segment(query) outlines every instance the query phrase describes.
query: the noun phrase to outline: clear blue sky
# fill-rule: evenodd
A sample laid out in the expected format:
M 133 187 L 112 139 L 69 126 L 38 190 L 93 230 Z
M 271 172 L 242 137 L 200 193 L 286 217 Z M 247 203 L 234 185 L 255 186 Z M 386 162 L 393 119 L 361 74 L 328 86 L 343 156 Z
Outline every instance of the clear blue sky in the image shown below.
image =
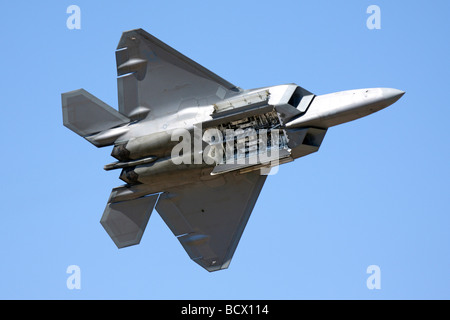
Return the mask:
M 259 1 L 131 1 L 127 2 L 85 1 L 3 1 L 0 6 L 2 86 L 1 166 L 0 299 L 450 299 L 450 178 L 449 121 L 450 29 L 449 25 L 450 1 L 441 1 Z M 142 28 L 234 84 L 246 89 L 294 82 L 317 94 L 368 87 L 392 87 L 407 91 L 402 99 L 387 109 L 365 118 L 330 129 L 319 152 L 282 166 L 277 174 L 267 180 L 229 268 L 221 272 L 210 273 L 193 263 L 157 213 L 153 212 L 140 245 L 118 250 L 99 223 L 111 189 L 121 184 L 117 171 L 105 172 L 101 167 L 112 160 L 109 148 L 97 149 L 62 125 L 61 92 L 84 88 L 112 106 L 117 107 L 115 49 L 122 32 L 133 28 Z M 68 30 L 66 8 L 73 3 L 81 8 L 81 30 Z M 368 30 L 366 8 L 374 3 L 381 8 L 381 30 Z M 81 268 L 81 289 L 68 290 L 66 268 L 75 264 Z M 380 266 L 381 289 L 369 290 L 366 285 L 369 265 Z

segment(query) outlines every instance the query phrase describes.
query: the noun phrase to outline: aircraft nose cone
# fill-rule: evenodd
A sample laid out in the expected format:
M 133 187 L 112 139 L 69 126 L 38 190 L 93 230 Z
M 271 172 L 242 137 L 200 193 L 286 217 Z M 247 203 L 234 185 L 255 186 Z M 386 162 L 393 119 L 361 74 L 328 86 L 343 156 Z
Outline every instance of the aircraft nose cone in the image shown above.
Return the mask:
M 381 88 L 383 99 L 390 104 L 392 104 L 394 103 L 402 97 L 405 93 L 404 91 L 392 88 Z

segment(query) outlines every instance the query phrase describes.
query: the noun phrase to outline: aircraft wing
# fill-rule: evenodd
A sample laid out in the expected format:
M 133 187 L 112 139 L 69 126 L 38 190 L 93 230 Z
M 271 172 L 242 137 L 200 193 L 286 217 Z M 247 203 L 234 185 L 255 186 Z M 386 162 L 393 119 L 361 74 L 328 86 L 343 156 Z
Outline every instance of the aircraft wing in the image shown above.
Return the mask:
M 175 113 L 184 108 L 206 104 L 212 104 L 222 98 L 237 94 L 240 89 L 205 68 L 141 29 L 123 32 L 117 48 L 116 57 L 118 80 L 119 112 L 132 119 L 140 119 L 147 117 L 156 118 L 161 115 Z
M 162 218 L 180 242 L 192 260 L 209 271 L 215 271 L 227 268 L 231 260 L 267 176 L 259 174 L 258 170 L 245 174 L 227 173 L 208 181 L 201 181 L 175 188 L 160 195 L 156 208 Z

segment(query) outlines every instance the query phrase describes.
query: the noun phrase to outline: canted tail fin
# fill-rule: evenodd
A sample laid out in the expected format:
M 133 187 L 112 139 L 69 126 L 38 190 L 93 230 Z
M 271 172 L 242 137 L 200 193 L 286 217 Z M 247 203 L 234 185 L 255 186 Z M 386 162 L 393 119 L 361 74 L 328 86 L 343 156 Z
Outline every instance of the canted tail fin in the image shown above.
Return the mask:
M 113 108 L 83 89 L 73 90 L 62 94 L 62 100 L 63 122 L 65 126 L 74 132 L 83 137 L 98 147 L 111 145 L 115 139 L 127 130 L 117 127 L 130 122 L 129 118 L 123 115 Z

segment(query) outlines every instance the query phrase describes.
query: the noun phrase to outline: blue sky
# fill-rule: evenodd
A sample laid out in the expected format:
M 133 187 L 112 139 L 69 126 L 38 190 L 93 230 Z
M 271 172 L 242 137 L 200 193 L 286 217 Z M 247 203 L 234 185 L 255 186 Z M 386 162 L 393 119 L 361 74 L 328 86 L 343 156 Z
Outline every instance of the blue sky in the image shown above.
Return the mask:
M 280 1 L 170 1 L 134 1 L 124 2 L 88 1 L 2 2 L 0 25 L 2 32 L 2 158 L 1 227 L 0 299 L 450 299 L 449 117 L 448 86 L 450 46 L 448 17 L 450 6 L 448 1 Z M 319 152 L 282 166 L 277 174 L 268 178 L 228 270 L 210 273 L 193 263 L 157 213 L 153 212 L 140 245 L 118 250 L 101 226 L 99 221 L 112 188 L 122 184 L 116 171 L 105 172 L 101 167 L 112 161 L 110 148 L 97 149 L 62 125 L 61 93 L 82 87 L 113 107 L 117 107 L 115 50 L 122 31 L 142 28 L 234 84 L 246 89 L 294 82 L 317 94 L 368 87 L 392 87 L 407 91 L 403 98 L 390 107 L 368 117 L 329 129 Z M 81 30 L 68 30 L 66 8 L 73 3 L 81 8 Z M 368 30 L 366 8 L 373 3 L 381 8 L 381 30 Z M 66 285 L 69 265 L 78 265 L 81 271 L 81 289 L 69 290 Z M 369 265 L 380 266 L 381 289 L 368 290 L 366 283 Z

